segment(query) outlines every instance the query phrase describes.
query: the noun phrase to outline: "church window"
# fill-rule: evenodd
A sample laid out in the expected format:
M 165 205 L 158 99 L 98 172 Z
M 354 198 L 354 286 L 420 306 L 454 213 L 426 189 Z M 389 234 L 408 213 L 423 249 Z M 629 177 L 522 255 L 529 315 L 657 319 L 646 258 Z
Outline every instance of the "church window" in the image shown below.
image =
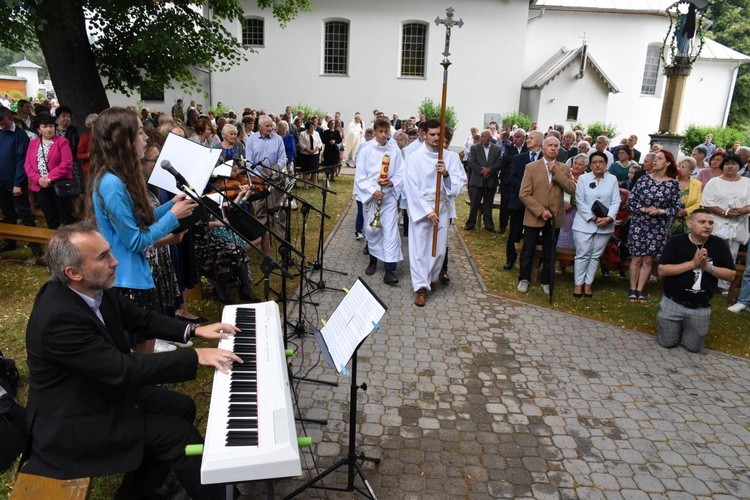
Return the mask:
M 650 44 L 647 49 L 646 61 L 644 71 L 641 90 L 641 95 L 656 95 L 657 83 L 659 79 L 659 71 L 661 59 L 660 53 L 661 49 L 660 45 L 656 44 Z
M 349 35 L 349 23 L 346 21 L 337 20 L 325 22 L 324 55 L 323 73 L 327 75 L 348 75 Z
M 244 19 L 244 22 L 242 30 L 242 42 L 244 46 L 259 47 L 264 47 L 264 18 L 249 17 Z
M 405 77 L 425 77 L 426 43 L 427 45 L 427 29 L 428 27 L 426 23 L 411 22 L 403 24 L 402 29 L 400 76 Z

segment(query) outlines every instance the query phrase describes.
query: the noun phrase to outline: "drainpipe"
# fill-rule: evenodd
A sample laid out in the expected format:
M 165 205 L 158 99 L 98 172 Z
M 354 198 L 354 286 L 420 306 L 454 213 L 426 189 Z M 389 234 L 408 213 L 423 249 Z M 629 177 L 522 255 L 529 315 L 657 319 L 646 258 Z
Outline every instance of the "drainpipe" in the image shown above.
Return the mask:
M 732 85 L 728 93 L 723 115 L 722 126 L 726 127 L 728 120 L 728 115 L 730 111 L 731 103 L 733 98 L 734 88 L 735 88 L 739 69 L 742 63 L 743 62 L 738 62 L 733 70 L 732 77 Z
M 527 24 L 531 24 L 531 23 L 540 19 L 544 16 L 545 12 L 545 8 L 543 6 L 540 10 L 540 11 L 539 15 L 532 18 L 528 19 Z

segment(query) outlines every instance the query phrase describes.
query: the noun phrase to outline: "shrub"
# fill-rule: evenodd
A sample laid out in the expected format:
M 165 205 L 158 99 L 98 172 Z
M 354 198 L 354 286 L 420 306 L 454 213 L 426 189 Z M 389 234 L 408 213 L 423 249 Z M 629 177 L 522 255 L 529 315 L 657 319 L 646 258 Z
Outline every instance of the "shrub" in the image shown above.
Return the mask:
M 439 120 L 441 116 L 441 107 L 440 103 L 435 103 L 431 98 L 425 98 L 422 102 L 418 109 L 418 115 L 424 114 L 429 119 L 435 118 Z M 446 122 L 451 128 L 455 129 L 457 123 L 456 114 L 454 108 L 451 106 L 447 106 L 446 111 Z
M 315 115 L 319 116 L 321 122 L 323 121 L 327 112 L 321 109 L 315 108 L 305 104 L 299 103 L 292 107 L 294 114 L 299 110 L 303 110 L 305 114 L 305 119 L 308 119 L 310 116 Z
M 586 134 L 592 136 L 594 139 L 599 136 L 602 135 L 606 136 L 611 139 L 617 136 L 618 132 L 617 127 L 615 124 L 596 121 L 587 125 L 586 130 Z
M 704 143 L 706 134 L 710 133 L 714 135 L 713 143 L 718 147 L 722 147 L 729 150 L 735 141 L 739 141 L 743 144 L 747 144 L 750 138 L 748 133 L 733 127 L 706 126 L 691 124 L 687 126 L 684 133 L 685 137 L 680 147 L 682 152 L 689 155 L 694 147 L 700 144 Z
M 501 116 L 501 122 L 503 129 L 510 129 L 514 124 L 528 132 L 533 122 L 533 120 L 529 116 L 521 112 L 517 111 L 512 111 Z

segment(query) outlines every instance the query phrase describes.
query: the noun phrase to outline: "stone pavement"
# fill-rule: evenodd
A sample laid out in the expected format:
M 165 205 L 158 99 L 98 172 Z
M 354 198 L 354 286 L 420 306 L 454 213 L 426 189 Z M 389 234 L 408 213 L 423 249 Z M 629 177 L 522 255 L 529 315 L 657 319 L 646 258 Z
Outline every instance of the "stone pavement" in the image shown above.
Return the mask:
M 407 260 L 398 265 L 399 286 L 383 285 L 381 267 L 373 277 L 363 276 L 367 261 L 353 235 L 356 207 L 352 203 L 330 238 L 324 265 L 348 273 L 348 277 L 324 272 L 329 287 L 350 286 L 360 274 L 389 307 L 378 331 L 373 332 L 360 349 L 358 382 L 367 382 L 367 392 L 358 391 L 358 450 L 383 461 L 363 465 L 374 492 L 382 499 L 411 498 L 634 498 L 750 498 L 750 362 L 711 351 L 697 354 L 659 348 L 652 336 L 486 294 L 458 232 L 451 230 L 450 255 L 451 283 L 428 295 L 426 308 L 414 307 Z M 294 341 L 300 350 L 293 360 L 294 372 L 325 380 L 339 380 L 338 388 L 298 381 L 299 410 L 306 418 L 328 418 L 328 425 L 308 424 L 298 434 L 311 436 L 315 446 L 302 452 L 304 478 L 314 475 L 314 462 L 321 471 L 347 454 L 350 378 L 338 375 L 323 362 L 313 338 Z M 342 292 L 328 290 L 312 295 L 320 306 L 306 306 L 306 320 L 321 323 L 341 300 Z M 298 498 L 355 498 L 354 494 L 309 489 Z M 289 493 L 303 482 L 301 478 L 276 482 L 276 495 Z M 265 490 L 261 484 L 245 484 L 240 487 L 246 498 L 258 498 Z M 347 486 L 344 471 L 325 478 L 326 486 Z

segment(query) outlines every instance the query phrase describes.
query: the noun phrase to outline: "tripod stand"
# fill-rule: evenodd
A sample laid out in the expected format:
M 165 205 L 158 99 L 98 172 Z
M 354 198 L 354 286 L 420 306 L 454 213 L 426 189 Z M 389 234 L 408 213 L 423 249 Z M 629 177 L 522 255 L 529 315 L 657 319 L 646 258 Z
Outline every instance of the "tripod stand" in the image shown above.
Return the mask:
M 347 456 L 306 483 L 286 497 L 284 499 L 292 498 L 309 488 L 321 488 L 330 490 L 351 492 L 355 490 L 367 498 L 377 500 L 376 496 L 367 479 L 360 462 L 368 461 L 377 464 L 381 463 L 379 458 L 367 457 L 364 453 L 356 454 L 357 389 L 367 390 L 367 383 L 357 384 L 357 350 L 355 350 L 352 360 L 350 396 L 349 443 Z M 332 473 L 344 466 L 347 466 L 347 487 L 330 487 L 320 486 L 316 484 Z M 355 475 L 359 477 L 366 488 L 366 491 L 355 485 Z
M 323 279 L 323 272 L 325 271 L 337 273 L 344 276 L 348 276 L 348 273 L 331 269 L 327 269 L 323 267 L 325 228 L 325 220 L 324 216 L 321 220 L 318 242 L 318 252 L 316 260 L 312 263 L 312 269 L 319 272 L 319 278 L 317 284 L 317 290 L 322 290 L 326 289 L 326 283 Z M 322 191 L 322 206 L 321 211 L 325 213 L 327 199 L 327 195 L 330 191 L 333 195 L 337 194 L 329 189 L 329 172 L 332 167 L 325 167 L 324 184 L 324 188 Z M 343 290 L 335 287 L 335 290 L 343 291 Z

